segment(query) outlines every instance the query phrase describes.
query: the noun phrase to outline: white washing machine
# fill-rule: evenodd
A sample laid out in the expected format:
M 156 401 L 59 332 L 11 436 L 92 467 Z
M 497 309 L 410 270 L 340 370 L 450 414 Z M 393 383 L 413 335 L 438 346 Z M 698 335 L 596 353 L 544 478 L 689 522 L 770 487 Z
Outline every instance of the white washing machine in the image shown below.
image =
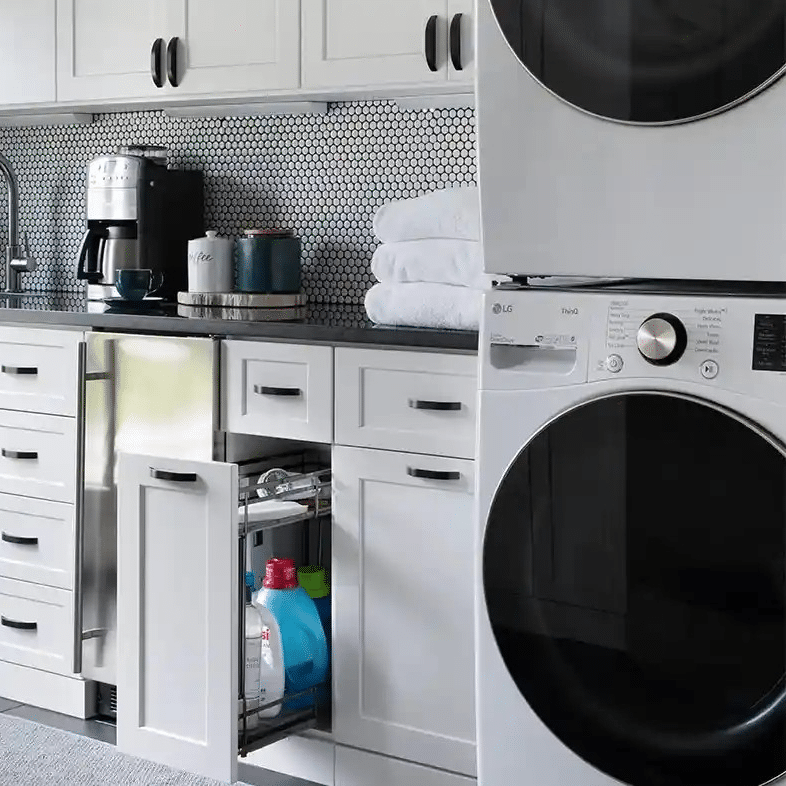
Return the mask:
M 757 786 L 782 779 L 786 759 L 786 297 L 645 291 L 630 284 L 603 291 L 497 290 L 487 293 L 481 338 L 476 596 L 476 671 L 479 786 L 612 786 Z
M 786 63 L 786 0 L 478 0 L 477 45 L 477 116 L 480 189 L 486 271 L 518 275 L 571 275 L 774 281 L 786 280 L 786 80 L 780 79 Z

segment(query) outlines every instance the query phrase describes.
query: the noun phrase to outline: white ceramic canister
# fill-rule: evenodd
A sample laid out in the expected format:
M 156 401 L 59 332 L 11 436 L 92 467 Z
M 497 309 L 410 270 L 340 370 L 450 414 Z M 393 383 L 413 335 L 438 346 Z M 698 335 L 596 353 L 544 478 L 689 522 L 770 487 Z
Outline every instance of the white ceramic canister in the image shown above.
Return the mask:
M 188 292 L 232 292 L 234 288 L 234 266 L 233 251 L 234 241 L 230 238 L 223 238 L 218 236 L 216 231 L 206 231 L 206 237 L 188 241 Z

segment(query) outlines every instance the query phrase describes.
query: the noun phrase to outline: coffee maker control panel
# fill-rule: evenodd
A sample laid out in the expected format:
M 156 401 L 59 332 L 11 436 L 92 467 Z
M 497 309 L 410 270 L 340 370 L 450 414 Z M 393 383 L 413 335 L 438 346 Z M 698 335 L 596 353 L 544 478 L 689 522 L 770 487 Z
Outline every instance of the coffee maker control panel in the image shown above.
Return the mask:
M 139 158 L 127 156 L 107 156 L 94 159 L 89 165 L 88 180 L 89 189 L 98 188 L 136 188 L 141 174 L 142 162 Z

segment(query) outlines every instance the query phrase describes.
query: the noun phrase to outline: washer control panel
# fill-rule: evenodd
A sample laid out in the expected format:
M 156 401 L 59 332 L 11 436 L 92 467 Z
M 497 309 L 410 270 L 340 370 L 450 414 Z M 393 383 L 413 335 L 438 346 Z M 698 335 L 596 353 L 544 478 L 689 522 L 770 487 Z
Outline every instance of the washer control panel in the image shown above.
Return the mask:
M 682 381 L 764 396 L 772 395 L 786 403 L 786 298 L 751 296 L 591 291 L 532 290 L 523 291 L 492 291 L 487 294 L 481 340 L 482 384 L 489 389 L 522 389 L 568 385 L 583 381 L 635 380 L 638 386 L 659 380 L 672 382 Z
M 786 316 L 779 314 L 772 314 L 756 313 L 754 322 L 753 355 L 752 366 L 754 370 L 782 372 L 786 371 Z
M 600 378 L 612 374 L 616 376 L 664 374 L 664 376 L 711 381 L 716 379 L 721 371 L 725 324 L 729 321 L 728 306 L 722 302 L 696 298 L 617 297 L 607 299 L 604 310 L 604 338 L 602 347 L 597 345 L 590 364 L 590 378 Z M 648 373 L 642 361 L 652 368 Z

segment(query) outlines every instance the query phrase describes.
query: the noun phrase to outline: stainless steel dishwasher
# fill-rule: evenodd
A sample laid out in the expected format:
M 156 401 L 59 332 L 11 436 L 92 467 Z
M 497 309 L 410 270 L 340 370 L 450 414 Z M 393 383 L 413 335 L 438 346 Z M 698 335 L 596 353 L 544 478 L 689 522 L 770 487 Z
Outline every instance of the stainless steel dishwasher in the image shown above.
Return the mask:
M 112 714 L 116 681 L 116 656 L 117 496 L 116 489 L 116 467 L 118 450 L 198 460 L 212 460 L 217 454 L 216 436 L 218 427 L 217 395 L 218 340 L 210 338 L 172 337 L 129 334 L 89 333 L 81 354 L 82 431 L 79 449 L 83 480 L 78 491 L 77 512 L 74 672 L 103 684 L 99 691 L 100 710 Z M 178 570 L 173 554 L 173 571 Z

